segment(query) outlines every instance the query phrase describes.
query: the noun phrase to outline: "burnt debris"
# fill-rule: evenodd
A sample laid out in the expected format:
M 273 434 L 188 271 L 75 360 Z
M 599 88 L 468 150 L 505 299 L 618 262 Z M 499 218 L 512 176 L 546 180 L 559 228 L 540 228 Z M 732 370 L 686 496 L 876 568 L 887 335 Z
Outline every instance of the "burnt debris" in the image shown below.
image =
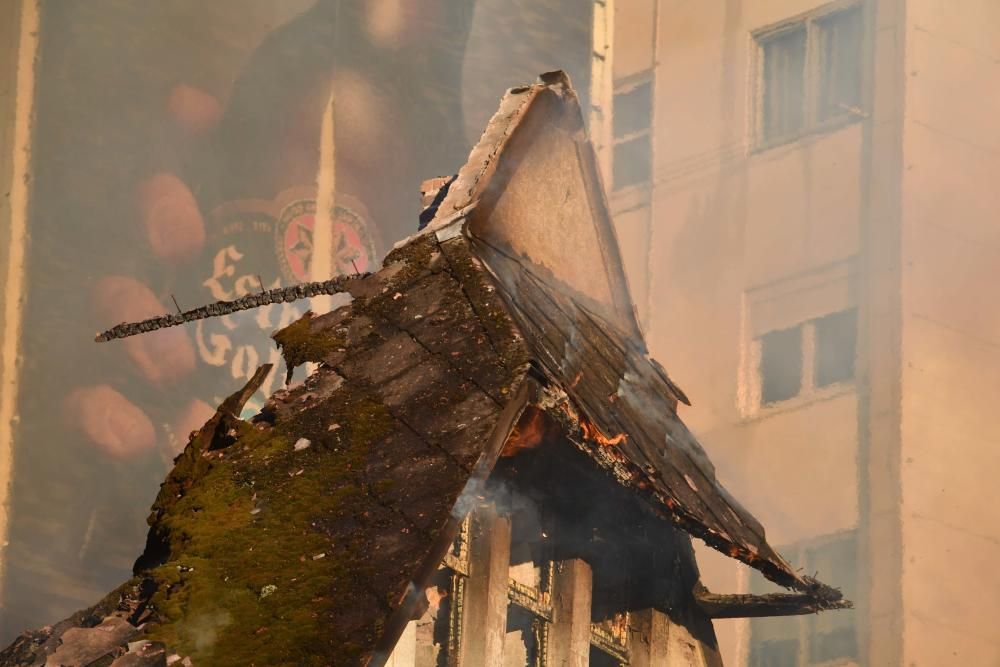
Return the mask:
M 701 646 L 702 664 L 718 665 L 710 618 L 807 613 L 850 606 L 836 589 L 799 573 L 769 546 L 761 524 L 720 486 L 707 454 L 677 416 L 677 404 L 690 401 L 647 352 L 629 295 L 596 163 L 568 77 L 550 72 L 535 85 L 510 90 L 459 174 L 426 184 L 422 230 L 390 252 L 379 272 L 272 290 L 111 329 L 96 338 L 105 341 L 278 302 L 346 292 L 353 301 L 329 313 L 307 316 L 274 335 L 290 368 L 310 361 L 319 365 L 303 384 L 276 392 L 256 419 L 240 420 L 241 407 L 271 369 L 263 366 L 188 443 L 153 504 L 147 548 L 135 564 L 135 577 L 99 604 L 44 633 L 28 633 L 0 655 L 0 665 L 27 665 L 69 649 L 70 629 L 112 625 L 122 632 L 100 657 L 125 655 L 136 638 L 197 664 L 383 664 L 411 619 L 432 613 L 440 651 L 487 651 L 489 645 L 457 637 L 463 618 L 492 623 L 512 604 L 528 615 L 516 622 L 548 632 L 547 651 L 575 650 L 579 640 L 620 657 L 628 654 L 627 613 L 654 628 L 661 612 Z M 700 587 L 689 534 L 756 569 L 793 593 L 770 596 L 714 595 Z M 573 586 L 592 610 L 569 626 L 559 623 L 549 586 Z M 506 580 L 506 558 L 512 566 L 552 563 L 537 586 Z M 539 507 L 527 525 L 504 501 L 512 489 Z M 625 561 L 657 585 L 636 585 L 614 569 Z M 477 580 L 477 568 L 498 558 L 500 581 Z M 612 520 L 595 509 L 602 501 L 619 508 Z M 449 592 L 426 595 L 427 586 L 449 585 Z

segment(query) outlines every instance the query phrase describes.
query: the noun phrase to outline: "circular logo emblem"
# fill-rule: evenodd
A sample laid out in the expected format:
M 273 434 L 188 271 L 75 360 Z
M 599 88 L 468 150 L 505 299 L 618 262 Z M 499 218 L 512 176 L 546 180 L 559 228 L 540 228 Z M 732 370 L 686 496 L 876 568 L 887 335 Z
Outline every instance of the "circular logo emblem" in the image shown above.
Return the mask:
M 315 252 L 324 252 L 316 243 L 327 245 L 331 261 L 331 276 L 368 272 L 374 265 L 377 251 L 370 224 L 355 211 L 345 206 L 337 205 L 331 219 L 330 235 L 321 237 L 316 234 L 316 202 L 312 200 L 298 200 L 285 207 L 280 216 L 275 229 L 276 236 L 277 254 L 283 277 L 291 283 L 308 282 L 314 280 L 312 263 Z

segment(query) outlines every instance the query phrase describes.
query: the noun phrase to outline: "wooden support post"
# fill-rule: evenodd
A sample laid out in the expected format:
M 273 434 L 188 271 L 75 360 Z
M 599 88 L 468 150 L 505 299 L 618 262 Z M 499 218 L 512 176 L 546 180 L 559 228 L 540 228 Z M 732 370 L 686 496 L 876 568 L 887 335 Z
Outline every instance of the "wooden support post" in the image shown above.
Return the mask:
M 507 615 L 511 532 L 510 517 L 497 515 L 495 507 L 480 507 L 472 511 L 469 541 L 469 574 L 465 586 L 463 609 L 461 647 L 459 664 L 463 667 L 502 667 Z
M 631 612 L 629 616 L 629 637 L 628 641 L 629 667 L 705 667 L 722 666 L 714 646 L 707 646 L 692 634 L 688 627 L 674 622 L 663 612 L 653 609 L 645 609 L 640 611 Z M 714 643 L 714 632 L 710 640 Z
M 669 639 L 669 628 L 670 622 L 666 615 L 654 609 L 645 609 L 640 611 L 630 612 L 629 617 L 628 648 L 630 663 L 630 667 L 657 667 L 668 664 L 667 659 L 667 647 Z
M 578 559 L 559 561 L 555 564 L 552 588 L 553 621 L 548 632 L 546 667 L 587 667 L 589 663 L 592 591 L 592 569 L 585 561 Z

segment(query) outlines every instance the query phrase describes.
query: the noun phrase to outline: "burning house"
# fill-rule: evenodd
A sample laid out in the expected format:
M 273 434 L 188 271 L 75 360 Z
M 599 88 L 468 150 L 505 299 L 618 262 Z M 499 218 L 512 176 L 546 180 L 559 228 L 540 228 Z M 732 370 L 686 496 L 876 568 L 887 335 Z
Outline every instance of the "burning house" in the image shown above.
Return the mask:
M 302 319 L 273 335 L 291 369 L 305 363 L 318 364 L 303 384 L 276 393 L 256 418 L 240 420 L 241 408 L 270 370 L 266 365 L 193 436 L 154 501 L 147 544 L 131 579 L 94 606 L 53 627 L 25 634 L 0 655 L 0 665 L 166 664 L 168 659 L 198 665 L 491 665 L 720 665 L 711 619 L 811 613 L 850 606 L 837 590 L 799 572 L 768 545 L 760 523 L 720 486 L 706 453 L 678 417 L 677 406 L 689 400 L 647 352 L 633 310 L 593 153 L 574 92 L 564 74 L 551 73 L 530 86 L 510 90 L 458 176 L 432 183 L 418 234 L 397 245 L 378 272 L 263 292 L 185 313 L 116 327 L 99 338 L 105 340 L 286 300 L 332 294 L 341 307 Z M 763 596 L 713 594 L 700 585 L 691 536 L 752 567 L 790 592 Z

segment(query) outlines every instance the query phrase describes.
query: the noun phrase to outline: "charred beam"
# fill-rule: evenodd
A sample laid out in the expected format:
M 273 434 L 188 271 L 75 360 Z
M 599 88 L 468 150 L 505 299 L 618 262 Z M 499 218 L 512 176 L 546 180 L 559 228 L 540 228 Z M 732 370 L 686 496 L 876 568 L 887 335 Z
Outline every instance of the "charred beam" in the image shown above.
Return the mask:
M 286 303 L 322 295 L 330 295 L 346 292 L 345 286 L 353 280 L 365 277 L 370 274 L 364 274 L 359 276 L 340 276 L 331 280 L 306 283 L 263 291 L 255 294 L 248 294 L 233 301 L 220 301 L 176 314 L 167 314 L 137 322 L 120 324 L 96 336 L 94 342 L 106 342 L 183 324 L 194 321 L 227 315 L 242 311 L 279 303 Z
M 598 648 L 604 653 L 615 659 L 622 665 L 632 665 L 630 658 L 628 647 L 622 645 L 612 632 L 601 624 L 592 624 L 590 640 L 591 645 Z
M 551 604 L 544 598 L 542 593 L 536 589 L 521 583 L 512 578 L 508 582 L 508 598 L 510 602 L 526 610 L 536 617 L 552 623 L 553 615 Z
M 853 604 L 848 599 L 825 600 L 799 593 L 780 593 L 759 595 L 747 594 L 719 594 L 713 593 L 703 586 L 697 586 L 694 591 L 695 601 L 700 610 L 712 619 L 761 617 L 804 615 L 828 610 L 853 608 Z

